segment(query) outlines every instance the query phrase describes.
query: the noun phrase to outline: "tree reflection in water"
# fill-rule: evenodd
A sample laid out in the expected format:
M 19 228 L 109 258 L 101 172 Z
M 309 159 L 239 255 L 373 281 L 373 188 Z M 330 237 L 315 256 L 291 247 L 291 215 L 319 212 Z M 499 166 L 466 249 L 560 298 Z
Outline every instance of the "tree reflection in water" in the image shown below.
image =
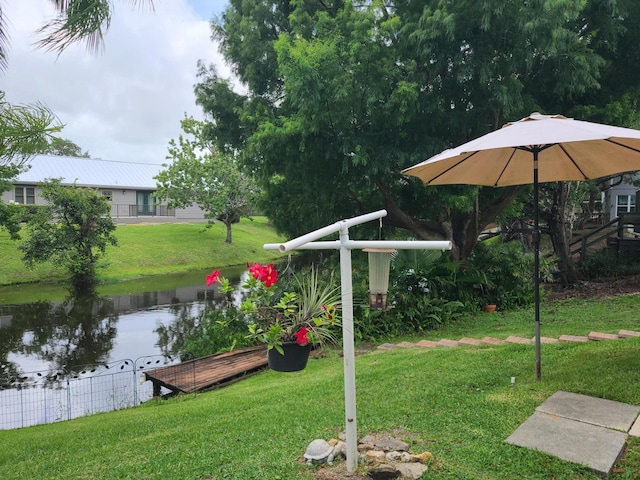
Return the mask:
M 9 319 L 8 325 L 0 329 L 0 381 L 2 385 L 21 383 L 20 368 L 8 358 L 10 353 L 30 355 L 49 364 L 47 378 L 57 378 L 59 373 L 73 371 L 81 366 L 102 364 L 107 362 L 117 333 L 116 325 L 120 316 L 114 310 L 112 300 L 99 296 L 92 290 L 70 292 L 62 302 L 41 301 L 36 303 L 1 307 L 2 315 Z

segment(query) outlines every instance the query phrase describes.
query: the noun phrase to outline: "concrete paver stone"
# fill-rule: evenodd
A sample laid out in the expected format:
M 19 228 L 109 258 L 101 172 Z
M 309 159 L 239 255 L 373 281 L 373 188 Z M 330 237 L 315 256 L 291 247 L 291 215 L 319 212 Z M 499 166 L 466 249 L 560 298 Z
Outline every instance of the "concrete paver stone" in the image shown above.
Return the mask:
M 618 335 L 623 338 L 638 337 L 640 337 L 640 332 L 627 330 L 619 330 Z
M 542 412 L 536 411 L 505 441 L 510 444 L 538 450 L 568 461 L 584 465 L 601 475 L 607 477 L 623 452 L 627 435 L 624 433 L 566 418 L 547 414 Z
M 507 343 L 528 344 L 532 344 L 534 340 L 530 339 L 521 337 L 513 336 L 509 336 L 506 340 Z
M 636 437 L 640 437 L 640 417 L 637 417 L 635 421 L 630 430 L 629 431 L 629 435 Z
M 640 407 L 619 402 L 562 391 L 558 391 L 535 409 L 537 411 L 612 429 L 628 432 L 640 411 Z
M 589 338 L 586 336 L 565 335 L 564 335 L 562 335 L 558 338 L 560 342 L 589 342 Z
M 598 332 L 590 332 L 588 335 L 588 339 L 594 341 L 615 340 L 619 339 L 621 337 L 617 336 L 619 335 L 606 333 Z

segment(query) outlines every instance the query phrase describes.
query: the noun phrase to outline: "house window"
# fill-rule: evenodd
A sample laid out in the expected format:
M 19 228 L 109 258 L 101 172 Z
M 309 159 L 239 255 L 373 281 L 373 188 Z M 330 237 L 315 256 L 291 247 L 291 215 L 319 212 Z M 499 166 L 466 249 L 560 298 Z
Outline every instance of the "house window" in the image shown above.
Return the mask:
M 35 187 L 23 187 L 15 187 L 15 202 L 19 204 L 35 204 Z
M 617 195 L 617 215 L 619 216 L 628 213 L 635 213 L 636 209 L 636 199 L 635 195 Z
M 113 192 L 110 190 L 102 190 L 101 192 L 104 198 L 108 201 L 112 201 L 113 199 Z

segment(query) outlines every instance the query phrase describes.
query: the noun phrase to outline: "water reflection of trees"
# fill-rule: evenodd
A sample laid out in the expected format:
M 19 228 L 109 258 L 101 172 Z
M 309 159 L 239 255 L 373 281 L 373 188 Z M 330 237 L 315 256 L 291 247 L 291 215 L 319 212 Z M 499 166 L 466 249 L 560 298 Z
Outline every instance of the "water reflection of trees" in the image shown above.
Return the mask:
M 174 317 L 173 321 L 167 325 L 159 325 L 154 331 L 158 337 L 157 345 L 165 357 L 172 358 L 178 358 L 185 360 L 185 355 L 184 348 L 186 340 L 190 337 L 197 328 L 200 322 L 212 311 L 220 311 L 228 307 L 230 301 L 235 302 L 234 298 L 230 298 L 220 295 L 204 297 L 202 304 L 198 307 L 194 304 L 175 304 L 170 306 L 170 311 Z
M 107 298 L 101 298 L 92 291 L 71 292 L 64 301 L 56 303 L 52 302 L 40 302 L 29 304 L 2 307 L 3 313 L 10 318 L 10 324 L 0 329 L 0 381 L 2 385 L 20 383 L 21 376 L 19 367 L 8 359 L 10 353 L 30 355 L 47 362 L 49 371 L 48 377 L 52 377 L 63 371 L 69 372 L 81 366 L 101 364 L 106 362 L 113 347 L 117 331 L 116 326 L 119 316 L 114 310 L 112 301 Z

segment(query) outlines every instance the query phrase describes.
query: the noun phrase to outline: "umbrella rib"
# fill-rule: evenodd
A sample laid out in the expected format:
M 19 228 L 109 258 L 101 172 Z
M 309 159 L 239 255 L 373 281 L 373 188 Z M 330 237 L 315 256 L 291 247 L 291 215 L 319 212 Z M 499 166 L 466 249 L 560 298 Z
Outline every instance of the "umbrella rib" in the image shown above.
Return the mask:
M 499 182 L 512 160 L 518 148 L 517 147 L 512 150 L 508 160 L 504 163 L 504 166 L 500 172 L 493 186 L 497 187 Z
M 588 178 L 585 174 L 584 172 L 576 162 L 572 156 L 568 153 L 563 144 L 559 143 L 557 144 L 559 148 L 564 152 L 567 157 L 584 178 L 584 180 L 588 180 Z
M 443 171 L 429 180 L 429 181 L 424 183 L 431 183 L 447 173 L 457 167 L 462 163 L 478 153 L 478 151 L 473 151 L 475 152 L 472 152 L 467 156 L 461 159 L 460 160 Z
M 639 152 L 640 154 L 640 149 L 635 148 L 624 144 L 617 141 L 615 141 L 611 139 L 606 139 L 604 140 L 614 144 L 633 151 L 635 152 Z

